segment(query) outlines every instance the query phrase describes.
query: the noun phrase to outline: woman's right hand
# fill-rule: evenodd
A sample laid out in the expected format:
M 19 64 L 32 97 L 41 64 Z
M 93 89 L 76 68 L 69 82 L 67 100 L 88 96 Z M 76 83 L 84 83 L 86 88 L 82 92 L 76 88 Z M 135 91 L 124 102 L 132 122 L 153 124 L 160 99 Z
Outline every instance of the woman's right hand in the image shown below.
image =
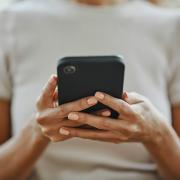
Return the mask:
M 51 141 L 55 142 L 62 141 L 63 141 L 70 138 L 70 136 L 65 136 L 61 134 L 60 134 L 59 130 L 63 127 L 77 127 L 81 125 L 83 125 L 79 123 L 70 121 L 67 117 L 70 112 L 72 112 L 77 111 L 75 112 L 81 111 L 90 107 L 96 104 L 98 102 L 97 101 L 94 96 L 90 97 L 82 98 L 82 99 L 59 106 L 57 104 L 57 89 L 56 91 L 57 83 L 57 76 L 53 75 L 51 77 L 43 89 L 43 90 L 39 98 L 38 98 L 36 107 L 37 107 L 36 119 L 36 123 L 39 125 L 41 133 Z M 97 114 L 105 116 L 109 116 L 108 110 L 104 110 L 100 112 L 97 112 Z

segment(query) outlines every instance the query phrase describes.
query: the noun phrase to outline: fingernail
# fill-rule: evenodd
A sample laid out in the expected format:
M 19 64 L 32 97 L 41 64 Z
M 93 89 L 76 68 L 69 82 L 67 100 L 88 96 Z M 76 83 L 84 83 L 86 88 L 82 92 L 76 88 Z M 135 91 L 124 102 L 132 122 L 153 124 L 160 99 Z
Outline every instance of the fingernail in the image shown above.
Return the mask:
M 68 115 L 68 119 L 71 120 L 78 120 L 79 118 L 79 116 L 77 114 L 71 113 Z
M 97 99 L 93 97 L 92 97 L 88 99 L 87 102 L 89 105 L 92 105 L 97 103 Z
M 124 99 L 128 99 L 128 95 L 127 92 L 124 92 L 124 96 L 123 94 L 124 98 Z
M 61 133 L 59 134 L 65 135 L 66 135 L 66 136 L 70 134 L 70 132 L 69 131 L 62 128 L 61 128 L 59 132 Z
M 102 100 L 104 99 L 104 94 L 100 92 L 98 92 L 95 94 L 95 98 L 96 97 Z
M 111 112 L 109 111 L 106 111 L 102 112 L 102 115 L 105 116 L 110 116 L 111 114 Z

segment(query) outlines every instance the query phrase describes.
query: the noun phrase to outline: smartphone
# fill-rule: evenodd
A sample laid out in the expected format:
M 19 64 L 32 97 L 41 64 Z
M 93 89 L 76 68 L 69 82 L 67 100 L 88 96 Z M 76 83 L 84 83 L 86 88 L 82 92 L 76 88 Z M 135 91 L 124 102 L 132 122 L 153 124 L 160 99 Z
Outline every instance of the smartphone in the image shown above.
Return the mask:
M 58 97 L 59 105 L 80 99 L 81 98 L 89 96 L 92 96 L 98 91 L 104 92 L 114 97 L 118 98 L 122 98 L 123 88 L 124 77 L 125 67 L 122 56 L 112 55 L 114 56 L 87 56 L 69 57 L 65 57 L 59 60 L 57 68 L 58 80 Z M 114 119 L 118 116 L 117 112 L 102 104 L 98 102 L 98 104 L 83 111 L 83 112 L 90 113 L 96 112 L 96 111 L 107 108 L 111 110 L 111 115 Z

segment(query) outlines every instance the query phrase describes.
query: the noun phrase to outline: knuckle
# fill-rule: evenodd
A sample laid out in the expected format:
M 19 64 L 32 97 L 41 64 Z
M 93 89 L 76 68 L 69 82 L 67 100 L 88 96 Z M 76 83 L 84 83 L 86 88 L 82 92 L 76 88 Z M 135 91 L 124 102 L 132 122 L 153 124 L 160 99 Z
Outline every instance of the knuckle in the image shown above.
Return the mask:
M 122 137 L 126 138 L 126 136 L 128 136 L 131 132 L 130 127 L 129 129 L 129 125 L 128 128 L 126 125 L 122 124 L 119 126 L 118 126 L 116 130 L 119 132 L 121 138 L 124 138 Z
M 46 134 L 47 131 L 45 127 L 42 127 L 41 130 L 43 134 Z
M 134 133 L 139 133 L 140 131 L 140 130 L 139 126 L 134 124 L 134 125 L 131 126 L 131 131 Z
M 129 137 L 128 137 L 124 135 L 120 137 L 121 142 L 122 141 L 126 141 L 129 140 Z
M 67 136 L 64 136 L 59 134 L 51 135 L 49 138 L 52 142 L 59 142 L 59 141 L 63 141 L 64 140 L 67 139 Z M 68 137 L 68 138 L 70 138 Z
M 115 130 L 119 130 L 118 126 L 113 126 L 112 124 L 112 120 L 110 119 L 104 119 L 106 120 L 102 120 L 102 126 L 107 129 L 111 129 L 117 131 Z
M 45 135 L 49 136 L 49 132 L 47 128 L 46 127 L 42 127 L 41 130 L 41 132 Z
M 49 127 L 44 127 L 42 130 L 43 133 L 50 136 L 51 135 L 56 132 L 57 129 L 56 129 Z
M 60 116 L 63 115 L 67 114 L 66 108 L 62 105 L 63 106 L 59 106 L 59 110 L 58 113 Z
M 100 124 L 101 125 L 106 128 L 108 128 L 110 124 L 109 121 L 110 120 L 102 120 Z

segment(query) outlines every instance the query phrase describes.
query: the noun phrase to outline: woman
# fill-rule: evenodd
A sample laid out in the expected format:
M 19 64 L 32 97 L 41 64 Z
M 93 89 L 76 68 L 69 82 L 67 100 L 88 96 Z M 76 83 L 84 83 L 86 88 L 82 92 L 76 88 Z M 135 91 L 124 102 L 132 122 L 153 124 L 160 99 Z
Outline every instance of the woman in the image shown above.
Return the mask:
M 161 178 L 166 179 L 180 179 L 179 169 L 180 165 L 180 143 L 178 135 L 180 131 L 180 125 L 178 120 L 180 116 L 180 107 L 179 82 L 180 78 L 179 49 L 179 14 L 169 11 L 162 10 L 144 1 L 127 2 L 112 0 L 78 0 L 72 1 L 56 0 L 52 1 L 48 0 L 27 0 L 9 6 L 2 10 L 0 14 L 0 81 L 1 85 L 0 92 L 0 117 L 1 122 L 0 141 L 0 179 L 24 179 L 30 176 L 34 169 L 33 179 L 98 179 L 123 179 L 152 180 Z M 134 91 L 141 94 L 131 93 L 124 93 L 124 101 L 112 97 L 102 92 L 97 92 L 94 96 L 88 97 L 57 107 L 55 102 L 57 97 L 56 93 L 57 77 L 53 75 L 41 92 L 42 87 L 49 75 L 55 72 L 57 59 L 67 55 L 74 55 L 119 54 L 121 52 L 125 57 L 126 68 L 125 89 L 129 92 Z M 96 104 L 98 101 L 120 112 L 121 115 L 116 122 L 109 119 L 110 112 L 107 110 L 91 115 L 80 113 L 80 111 Z M 77 129 L 80 124 L 88 124 L 98 128 L 98 131 Z M 89 139 L 98 141 L 89 141 L 83 139 Z M 35 99 L 41 94 L 37 101 Z M 11 138 L 11 130 L 13 135 Z

